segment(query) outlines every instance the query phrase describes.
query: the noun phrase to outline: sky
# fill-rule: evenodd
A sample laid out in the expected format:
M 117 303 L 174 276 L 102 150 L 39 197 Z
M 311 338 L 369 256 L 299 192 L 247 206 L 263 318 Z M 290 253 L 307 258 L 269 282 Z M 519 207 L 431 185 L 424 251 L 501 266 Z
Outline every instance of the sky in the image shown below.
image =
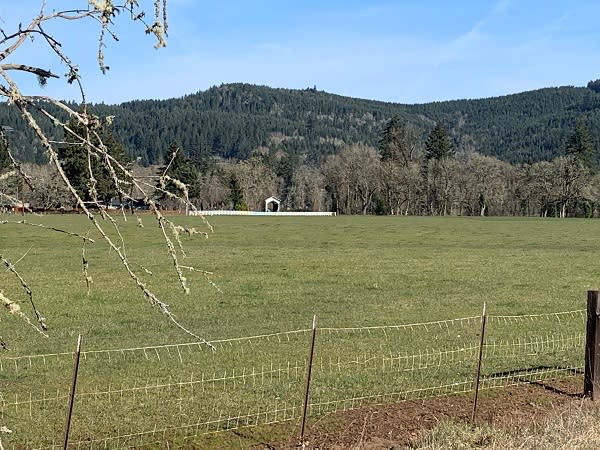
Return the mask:
M 302 89 L 309 87 L 345 96 L 401 103 L 422 103 L 457 99 L 493 97 L 542 88 L 568 85 L 585 86 L 588 81 L 600 78 L 600 2 L 595 0 L 193 0 L 168 0 L 168 46 L 158 50 L 141 25 L 121 15 L 112 29 L 120 41 L 106 40 L 106 64 L 112 68 L 103 76 L 96 60 L 99 26 L 92 22 L 56 21 L 46 26 L 72 60 L 79 65 L 88 102 L 113 104 L 135 99 L 165 99 L 195 93 L 223 83 L 242 82 L 281 88 Z M 16 31 L 19 23 L 26 24 L 40 11 L 41 0 L 0 0 L 0 28 L 7 34 Z M 33 65 L 64 75 L 66 69 L 39 39 L 26 43 L 5 62 Z M 51 80 L 42 90 L 31 75 L 15 78 L 26 94 L 47 95 L 79 101 L 79 91 L 63 79 Z M 46 0 L 46 11 L 87 6 L 87 0 Z M 152 14 L 152 0 L 139 0 L 140 6 Z

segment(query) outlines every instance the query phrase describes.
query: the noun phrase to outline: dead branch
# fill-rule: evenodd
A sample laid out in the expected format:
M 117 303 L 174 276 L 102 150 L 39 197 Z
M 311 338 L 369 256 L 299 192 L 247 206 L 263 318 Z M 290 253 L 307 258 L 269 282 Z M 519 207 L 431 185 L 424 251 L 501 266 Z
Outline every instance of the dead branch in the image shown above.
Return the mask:
M 80 238 L 87 242 L 94 243 L 95 241 L 87 236 L 83 236 L 79 234 L 66 230 L 40 224 L 32 223 L 25 220 L 13 221 L 5 220 L 0 221 L 0 225 L 9 224 L 15 224 L 31 226 L 49 230 L 65 234 L 71 236 Z
M 11 272 L 16 276 L 27 295 L 38 322 L 39 328 L 33 324 L 27 316 L 22 312 L 18 303 L 10 300 L 0 292 L 0 299 L 4 305 L 10 312 L 19 316 L 24 319 L 38 331 L 47 338 L 46 332 L 47 328 L 44 317 L 41 316 L 33 300 L 33 292 L 28 284 L 16 269 L 12 263 L 2 255 L 0 253 L 0 260 L 7 268 Z
M 11 70 L 22 71 L 32 73 L 40 77 L 45 78 L 59 78 L 59 76 L 55 74 L 50 71 L 43 69 L 22 64 L 1 64 L 0 67 L 4 70 Z

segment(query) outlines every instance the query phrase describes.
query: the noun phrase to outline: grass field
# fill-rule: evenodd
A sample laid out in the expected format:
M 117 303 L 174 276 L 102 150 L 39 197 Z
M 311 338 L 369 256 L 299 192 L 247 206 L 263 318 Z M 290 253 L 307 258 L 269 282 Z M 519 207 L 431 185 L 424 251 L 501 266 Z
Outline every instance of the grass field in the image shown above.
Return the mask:
M 596 252 L 600 238 L 598 221 L 509 218 L 335 217 L 215 217 L 209 238 L 186 238 L 187 264 L 212 272 L 220 293 L 198 274 L 187 274 L 192 293 L 187 297 L 178 287 L 166 248 L 152 219 L 147 216 L 141 229 L 132 220 L 121 225 L 131 263 L 153 272 L 147 282 L 172 309 L 184 326 L 211 341 L 309 328 L 314 313 L 322 328 L 382 326 L 478 316 L 485 301 L 492 315 L 519 315 L 585 309 L 585 290 L 597 287 L 600 273 Z M 248 343 L 223 346 L 214 354 L 188 346 L 185 355 L 163 348 L 148 356 L 147 351 L 88 354 L 94 364 L 83 365 L 80 411 L 86 411 L 86 401 L 95 412 L 93 422 L 75 422 L 80 442 L 97 437 L 98 430 L 123 436 L 117 425 L 128 431 L 128 418 L 149 430 L 161 420 L 154 412 L 145 413 L 146 424 L 134 413 L 141 403 L 147 411 L 159 410 L 180 423 L 193 423 L 199 412 L 195 400 L 210 384 L 215 395 L 203 403 L 207 415 L 227 405 L 238 406 L 243 402 L 234 392 L 243 383 L 247 404 L 258 404 L 266 398 L 276 403 L 268 410 L 278 415 L 284 402 L 283 420 L 296 418 L 301 397 L 308 330 L 273 342 L 261 338 Z M 81 267 L 81 239 L 14 223 L 0 225 L 0 254 L 12 261 L 33 289 L 37 306 L 48 320 L 50 337 L 45 339 L 11 315 L 1 316 L 2 335 L 8 344 L 4 362 L 20 355 L 72 352 L 78 333 L 83 335 L 85 350 L 114 349 L 187 343 L 192 339 L 168 322 L 157 310 L 153 310 L 128 278 L 118 262 L 80 216 L 26 217 L 30 221 L 86 234 L 99 242 L 85 247 L 94 283 L 88 296 Z M 331 398 L 354 398 L 382 393 L 382 379 L 391 392 L 418 386 L 440 376 L 468 377 L 473 371 L 471 358 L 478 328 L 475 320 L 464 333 L 448 328 L 437 334 L 408 335 L 400 331 L 379 336 L 359 332 L 354 336 L 334 334 L 319 343 L 327 358 L 321 359 L 315 382 L 314 397 L 326 412 Z M 24 414 L 32 421 L 41 410 L 49 431 L 62 416 L 71 363 L 69 355 L 46 361 L 17 360 L 12 368 L 0 371 L 0 385 L 14 408 L 4 416 Z M 465 353 L 450 364 L 438 364 L 434 375 L 424 369 L 434 366 L 427 361 L 407 379 L 388 375 L 408 370 L 397 346 L 414 346 L 417 340 L 423 349 L 440 347 L 442 341 Z M 13 275 L 4 271 L 1 283 L 5 295 L 27 302 Z M 504 360 L 489 370 L 518 370 L 526 360 L 515 354 L 509 365 Z M 175 223 L 201 228 L 200 218 L 174 217 Z M 382 367 L 367 362 L 378 352 L 385 356 Z M 543 355 L 530 366 L 558 364 Z M 555 324 L 536 324 L 542 334 L 551 332 Z M 216 429 L 233 427 L 218 414 Z M 552 348 L 559 362 L 565 360 L 564 348 Z M 13 387 L 18 381 L 21 400 L 14 400 Z M 498 340 L 506 339 L 514 330 L 500 332 Z M 191 362 L 184 374 L 177 362 Z M 282 420 L 282 416 L 264 417 L 263 422 Z M 0 220 L 21 220 L 19 216 L 4 216 Z M 341 368 L 361 367 L 344 374 Z
M 600 285 L 600 265 L 598 258 L 600 227 L 596 221 L 514 218 L 327 217 L 321 218 L 288 218 L 216 217 L 212 221 L 216 231 L 207 238 L 184 239 L 189 253 L 185 263 L 214 272 L 213 280 L 223 292 L 216 291 L 199 275 L 187 274 L 192 292 L 188 297 L 178 287 L 167 252 L 152 218 L 145 218 L 145 228 L 138 228 L 133 220 L 123 226 L 129 258 L 153 272 L 148 282 L 175 312 L 186 327 L 210 339 L 241 336 L 308 327 L 315 313 L 322 326 L 369 326 L 477 315 L 485 301 L 493 314 L 517 314 L 585 308 L 585 291 Z M 117 259 L 99 242 L 86 248 L 94 285 L 88 297 L 82 273 L 80 240 L 49 231 L 8 224 L 1 227 L 0 252 L 13 262 L 26 255 L 16 266 L 32 287 L 37 304 L 49 321 L 51 339 L 42 339 L 16 321 L 3 318 L 3 334 L 15 351 L 70 349 L 77 334 L 82 333 L 88 343 L 99 341 L 139 344 L 184 341 L 189 339 L 146 304 L 141 293 L 126 276 Z M 84 233 L 90 228 L 81 216 L 45 216 L 28 220 Z M 4 272 L 1 284 L 6 295 L 25 300 L 16 279 Z M 174 218 L 179 223 L 190 225 L 200 223 L 198 218 Z

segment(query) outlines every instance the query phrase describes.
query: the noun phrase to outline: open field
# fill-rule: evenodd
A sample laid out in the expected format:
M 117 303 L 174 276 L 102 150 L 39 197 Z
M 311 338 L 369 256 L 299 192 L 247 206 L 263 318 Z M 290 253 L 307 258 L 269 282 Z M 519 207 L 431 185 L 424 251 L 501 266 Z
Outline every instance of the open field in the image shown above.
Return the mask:
M 80 239 L 16 224 L 1 225 L 0 253 L 17 263 L 18 269 L 34 290 L 34 299 L 50 325 L 50 338 L 43 338 L 13 317 L 2 316 L 2 335 L 10 347 L 0 357 L 5 421 L 17 417 L 35 422 L 39 432 L 47 428 L 47 438 L 27 437 L 36 445 L 50 445 L 60 437 L 51 436 L 62 419 L 72 362 L 71 353 L 78 333 L 84 336 L 84 357 L 73 431 L 79 443 L 101 438 L 99 432 L 121 436 L 163 424 L 165 414 L 189 435 L 202 414 L 216 418 L 205 426 L 207 431 L 273 421 L 298 420 L 311 317 L 318 314 L 320 333 L 311 404 L 315 413 L 360 406 L 363 395 L 384 402 L 408 396 L 393 394 L 459 381 L 450 388 L 423 392 L 427 394 L 468 391 L 473 372 L 480 312 L 484 301 L 496 319 L 491 320 L 488 375 L 534 368 L 569 370 L 581 366 L 583 316 L 579 314 L 512 323 L 501 317 L 585 309 L 585 290 L 595 287 L 600 273 L 595 250 L 600 239 L 598 223 L 592 220 L 558 220 L 474 218 L 371 217 L 278 218 L 274 217 L 214 217 L 210 239 L 186 238 L 187 264 L 214 272 L 213 280 L 223 292 L 217 291 L 198 274 L 188 274 L 192 295 L 185 296 L 173 278 L 171 261 L 150 217 L 141 229 L 131 220 L 123 228 L 129 258 L 154 273 L 148 281 L 188 328 L 210 340 L 222 340 L 214 353 L 187 343 L 192 340 L 144 302 L 115 259 L 101 243 L 85 246 L 94 283 L 88 297 L 82 272 Z M 86 234 L 87 222 L 79 216 L 27 217 L 27 220 Z M 25 300 L 16 280 L 6 271 L 2 283 L 4 294 Z M 443 320 L 443 326 L 398 328 L 394 325 Z M 239 342 L 227 339 L 290 331 L 273 338 L 260 337 Z M 199 218 L 174 217 L 177 223 L 201 227 Z M 270 405 L 262 412 L 238 415 L 266 401 Z M 366 329 L 340 331 L 339 327 L 364 327 L 389 326 L 377 331 Z M 508 344 L 515 332 L 522 332 L 523 345 Z M 17 359 L 30 354 L 53 354 L 48 358 Z M 235 423 L 228 419 L 236 407 Z M 21 220 L 18 215 L 0 219 Z M 456 318 L 473 318 L 455 323 Z M 538 333 L 533 341 L 528 332 Z
M 314 313 L 322 326 L 361 326 L 406 323 L 478 315 L 485 300 L 492 314 L 522 314 L 585 308 L 585 290 L 597 287 L 600 276 L 598 253 L 600 246 L 600 228 L 594 220 L 555 220 L 491 218 L 355 217 L 289 218 L 216 217 L 211 221 L 216 229 L 207 240 L 197 237 L 184 239 L 189 253 L 185 263 L 214 272 L 213 279 L 223 292 L 216 291 L 198 274 L 187 274 L 192 293 L 186 297 L 173 279 L 172 264 L 152 219 L 147 216 L 144 228 L 138 228 L 132 219 L 123 228 L 129 257 L 153 272 L 148 284 L 168 303 L 184 325 L 206 338 L 215 339 L 309 327 Z M 80 240 L 44 230 L 9 223 L 1 227 L 0 248 L 5 258 L 15 261 L 26 255 L 16 266 L 32 287 L 39 307 L 48 320 L 51 337 L 43 340 L 18 322 L 3 318 L 3 336 L 9 339 L 13 351 L 71 350 L 75 336 L 82 332 L 88 345 L 118 342 L 123 345 L 185 342 L 189 338 L 170 325 L 159 313 L 146 304 L 141 293 L 126 276 L 117 259 L 100 243 L 85 247 L 94 283 L 88 297 L 82 272 Z M 85 233 L 89 225 L 81 216 L 26 217 L 31 221 Z M 26 300 L 16 281 L 6 272 L 2 282 L 4 293 Z M 200 219 L 180 217 L 175 222 L 201 227 Z M 21 216 L 3 217 L 18 221 Z

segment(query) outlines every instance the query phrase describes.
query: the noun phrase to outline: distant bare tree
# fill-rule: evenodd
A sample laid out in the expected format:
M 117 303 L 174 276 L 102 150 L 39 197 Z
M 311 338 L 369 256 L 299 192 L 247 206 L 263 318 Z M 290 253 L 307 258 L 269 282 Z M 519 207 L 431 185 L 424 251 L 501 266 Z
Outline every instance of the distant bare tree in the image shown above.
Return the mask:
M 508 180 L 509 164 L 492 157 L 487 156 L 476 153 L 471 153 L 466 164 L 466 171 L 469 175 L 467 184 L 469 188 L 469 202 L 472 211 L 478 211 L 478 215 L 485 216 L 492 205 L 499 206 L 502 202 L 504 194 L 506 189 L 505 185 Z
M 276 194 L 276 179 L 275 174 L 259 157 L 252 157 L 250 159 L 225 166 L 228 171 L 234 174 L 239 183 L 243 196 L 247 206 L 251 210 L 263 210 L 264 206 L 264 200 L 270 196 Z
M 383 161 L 392 160 L 402 167 L 406 167 L 417 159 L 419 153 L 417 145 L 418 141 L 417 132 L 414 125 L 402 122 L 398 116 L 393 116 L 384 128 L 382 138 L 379 144 L 379 151 Z
M 552 161 L 552 169 L 554 184 L 554 194 L 558 204 L 559 208 L 558 214 L 560 218 L 566 218 L 572 207 L 574 207 L 576 202 L 583 198 L 584 191 L 591 177 L 589 169 L 585 166 L 585 162 L 574 155 L 568 155 L 559 157 Z
M 324 177 L 318 169 L 302 165 L 294 173 L 288 197 L 288 208 L 293 210 L 302 211 L 322 211 L 325 205 L 324 198 Z
M 349 190 L 348 203 L 350 212 L 354 214 L 367 214 L 372 206 L 372 201 L 376 192 L 378 191 L 381 168 L 379 155 L 375 148 L 361 144 L 353 144 L 343 149 L 340 155 L 343 170 L 345 171 Z
M 439 159 L 428 159 L 425 173 L 426 177 L 424 181 L 426 183 L 427 201 L 427 209 L 430 215 L 452 215 L 457 205 L 456 190 L 458 188 L 459 162 L 452 157 L 443 157 Z
M 202 209 L 208 210 L 215 209 L 224 208 L 228 201 L 230 194 L 230 189 L 226 184 L 221 174 L 210 172 L 201 176 L 199 192 L 200 191 L 199 200 L 202 206 Z
M 404 165 L 391 160 L 381 161 L 381 185 L 380 189 L 387 205 L 388 213 L 394 215 L 402 215 L 415 214 L 420 194 L 421 176 L 420 164 L 414 161 Z
M 330 198 L 331 205 L 331 209 L 338 214 L 350 214 L 350 190 L 348 176 L 345 170 L 343 159 L 340 155 L 332 155 L 328 157 L 323 166 L 326 190 Z
M 71 200 L 71 194 L 67 187 L 60 178 L 55 166 L 48 164 L 41 165 L 27 164 L 23 166 L 24 171 L 35 180 L 35 189 L 31 190 L 25 185 L 22 198 L 27 200 L 32 210 L 41 210 L 58 209 L 68 204 Z
M 541 161 L 532 165 L 529 171 L 530 174 L 529 185 L 531 192 L 531 197 L 537 206 L 540 216 L 547 217 L 555 202 L 555 173 L 552 162 L 546 161 Z

